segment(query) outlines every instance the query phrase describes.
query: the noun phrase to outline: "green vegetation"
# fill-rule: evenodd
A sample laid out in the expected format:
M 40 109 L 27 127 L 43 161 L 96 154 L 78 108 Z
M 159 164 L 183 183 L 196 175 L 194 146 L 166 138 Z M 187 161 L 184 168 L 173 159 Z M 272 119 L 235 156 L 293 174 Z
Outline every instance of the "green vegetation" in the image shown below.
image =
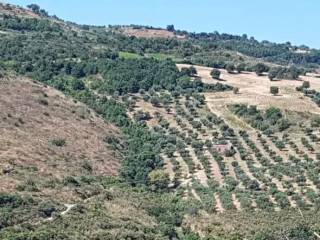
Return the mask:
M 229 110 L 257 130 L 255 140 L 250 132 L 236 130 L 206 107 L 205 92 L 232 91 L 237 94 L 239 89 L 219 82 L 215 84 L 205 84 L 198 78 L 196 67 L 182 68 L 180 72 L 174 62 L 178 61 L 214 67 L 211 76 L 215 79 L 220 79 L 220 71 L 215 68 L 224 68 L 232 75 L 250 70 L 261 76 L 268 72 L 270 80 L 286 78 L 295 79 L 305 72 L 303 68 L 316 68 L 320 62 L 320 51 L 311 50 L 302 57 L 293 51 L 295 47 L 290 44 L 276 44 L 268 42 L 259 42 L 252 38 L 215 33 L 189 33 L 176 30 L 172 24 L 167 27 L 168 31 L 184 35 L 186 39 L 170 38 L 164 39 L 138 38 L 121 34 L 121 26 L 99 27 L 66 23 L 56 18 L 53 22 L 47 12 L 34 4 L 28 6 L 40 19 L 1 14 L 0 30 L 7 31 L 0 39 L 0 70 L 6 73 L 26 76 L 57 89 L 87 106 L 106 121 L 117 125 L 123 136 L 123 142 L 116 152 L 123 157 L 118 177 L 93 176 L 94 168 L 87 159 L 82 159 L 79 175 L 56 178 L 48 173 L 48 182 L 38 179 L 22 179 L 15 194 L 0 193 L 0 239 L 182 239 L 315 239 L 313 232 L 319 230 L 319 208 L 320 170 L 316 160 L 320 158 L 314 147 L 320 140 L 313 129 L 320 126 L 319 119 L 314 118 L 308 127 L 292 123 L 280 109 L 271 107 L 263 111 L 254 106 L 239 104 L 229 106 Z M 320 106 L 320 93 L 310 89 L 310 83 L 305 82 L 297 90 L 310 97 Z M 65 150 L 71 143 L 67 139 L 51 136 L 50 142 L 52 150 Z M 64 203 L 55 199 L 55 192 L 63 192 L 75 202 L 75 206 L 66 213 Z M 294 126 L 298 126 L 304 135 L 299 140 L 299 145 L 287 132 Z M 106 135 L 104 141 L 116 148 L 119 144 L 118 140 Z M 38 100 L 42 107 L 49 107 L 55 104 L 44 97 Z M 197 229 L 196 223 L 204 216 L 208 216 L 204 229 Z M 305 220 L 291 208 L 294 203 L 305 213 Z M 157 111 L 144 111 L 138 104 L 142 102 Z M 165 160 L 171 164 L 173 177 L 165 170 Z M 3 177 L 17 172 L 3 168 Z M 271 94 L 278 94 L 278 87 L 270 87 Z M 291 148 L 287 158 L 280 152 Z M 269 63 L 276 63 L 284 66 L 275 68 Z M 283 227 L 285 217 L 290 220 Z M 201 237 L 195 232 L 200 232 L 207 237 Z M 278 207 L 283 213 L 274 212 Z M 200 171 L 202 179 L 196 178 Z M 219 222 L 210 222 L 217 217 Z M 286 67 L 293 62 L 296 66 Z M 54 159 L 52 166 L 60 159 Z M 312 183 L 314 188 L 306 187 Z
M 119 57 L 121 58 L 130 59 L 139 59 L 143 57 L 135 53 L 125 52 L 120 51 L 119 53 Z
M 213 69 L 210 73 L 210 75 L 213 77 L 211 78 L 218 79 L 219 81 L 221 73 L 219 70 L 215 69 Z
M 277 95 L 278 95 L 279 91 L 279 87 L 275 86 L 271 86 L 270 89 L 270 93 L 274 95 L 274 96 Z
M 264 132 L 267 134 L 271 134 L 274 132 L 283 131 L 290 127 L 290 123 L 288 119 L 284 116 L 280 109 L 272 107 L 267 109 L 265 112 L 260 111 L 256 106 L 247 106 L 243 104 L 235 104 L 237 105 L 228 106 L 230 110 L 237 115 L 244 118 L 251 126 Z

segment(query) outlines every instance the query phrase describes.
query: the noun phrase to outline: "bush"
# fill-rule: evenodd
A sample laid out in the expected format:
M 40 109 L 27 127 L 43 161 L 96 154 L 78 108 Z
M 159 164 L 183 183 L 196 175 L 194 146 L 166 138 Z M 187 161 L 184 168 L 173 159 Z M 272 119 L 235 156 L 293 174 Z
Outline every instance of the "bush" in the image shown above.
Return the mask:
M 310 88 L 310 82 L 308 81 L 303 81 L 302 88 L 307 89 L 305 88 Z
M 57 210 L 54 204 L 50 203 L 43 203 L 39 206 L 38 211 L 41 217 L 51 217 L 53 213 Z
M 233 93 L 236 94 L 240 93 L 239 92 L 239 88 L 238 87 L 234 87 L 233 89 Z
M 233 64 L 228 64 L 226 67 L 227 72 L 230 73 L 234 73 L 235 67 Z
M 258 76 L 262 75 L 262 73 L 267 72 L 269 71 L 269 67 L 262 63 L 257 63 L 259 64 L 256 64 L 253 68 L 255 72 Z
M 270 89 L 270 93 L 274 95 L 277 95 L 279 92 L 279 87 L 275 86 L 271 86 Z
M 149 179 L 150 183 L 154 189 L 154 190 L 165 189 L 169 186 L 168 185 L 170 182 L 169 174 L 163 170 L 155 170 L 149 173 Z
M 66 143 L 65 139 L 64 139 L 58 138 L 60 139 L 55 139 L 51 140 L 51 144 L 58 147 L 62 147 L 66 145 Z
M 220 79 L 221 72 L 217 69 L 213 69 L 210 73 L 210 75 L 211 75 L 213 79 Z

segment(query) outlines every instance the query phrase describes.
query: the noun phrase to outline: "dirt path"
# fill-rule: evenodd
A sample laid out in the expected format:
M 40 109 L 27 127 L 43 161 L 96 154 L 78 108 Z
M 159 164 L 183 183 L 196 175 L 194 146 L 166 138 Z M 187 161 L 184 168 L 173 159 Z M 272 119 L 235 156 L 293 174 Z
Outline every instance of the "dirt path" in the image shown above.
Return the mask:
M 201 198 L 200 197 L 195 190 L 196 189 L 191 189 L 191 192 L 195 199 L 196 199 L 201 202 L 202 202 Z
M 223 213 L 225 210 L 223 207 L 222 203 L 218 194 L 216 193 L 215 192 L 214 196 L 216 203 L 216 209 L 218 213 Z
M 222 176 L 220 168 L 218 164 L 213 157 L 209 152 L 209 151 L 206 150 L 206 155 L 208 155 L 208 159 L 210 163 L 211 167 L 211 172 L 214 178 L 219 184 L 220 186 L 222 185 L 224 181 L 224 177 Z
M 162 157 L 164 161 L 164 166 L 166 171 L 168 172 L 171 183 L 173 181 L 175 176 L 174 167 L 171 161 L 167 156 L 163 155 Z
M 61 212 L 61 214 L 62 216 L 67 214 L 68 212 L 72 210 L 72 208 L 73 208 L 78 204 L 64 204 L 67 209 L 65 211 Z
M 182 174 L 180 179 L 178 180 L 180 181 L 182 186 L 185 186 L 190 182 L 191 178 L 191 173 L 190 173 L 188 165 L 185 162 L 181 156 L 179 152 L 176 152 L 175 154 L 177 162 L 178 161 L 181 168 L 181 172 Z
M 208 187 L 208 179 L 203 166 L 201 162 L 199 160 L 195 153 L 194 149 L 192 147 L 188 147 L 189 153 L 196 167 L 195 173 L 193 174 L 199 181 L 202 185 Z M 197 167 L 198 165 L 199 169 Z
M 239 211 L 243 210 L 241 208 L 241 205 L 235 194 L 233 192 L 232 197 L 233 203 L 237 210 Z
M 268 195 L 270 202 L 275 206 L 274 209 L 276 211 L 280 211 L 281 210 L 280 207 L 277 206 L 277 203 L 274 197 L 270 195 Z

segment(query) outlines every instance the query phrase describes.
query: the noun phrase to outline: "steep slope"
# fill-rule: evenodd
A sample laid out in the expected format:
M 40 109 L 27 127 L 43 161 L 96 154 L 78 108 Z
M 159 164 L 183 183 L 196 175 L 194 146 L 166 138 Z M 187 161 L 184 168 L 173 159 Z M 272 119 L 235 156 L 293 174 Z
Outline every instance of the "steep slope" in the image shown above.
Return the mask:
M 1 91 L 0 102 L 0 167 L 1 171 L 0 182 L 0 191 L 12 191 L 28 179 L 36 177 L 46 179 L 55 178 L 62 179 L 67 176 L 84 174 L 99 175 L 116 175 L 120 165 L 120 158 L 105 141 L 106 138 L 119 137 L 119 130 L 112 125 L 105 122 L 86 106 L 76 102 L 58 91 L 21 77 L 1 78 L 0 87 Z

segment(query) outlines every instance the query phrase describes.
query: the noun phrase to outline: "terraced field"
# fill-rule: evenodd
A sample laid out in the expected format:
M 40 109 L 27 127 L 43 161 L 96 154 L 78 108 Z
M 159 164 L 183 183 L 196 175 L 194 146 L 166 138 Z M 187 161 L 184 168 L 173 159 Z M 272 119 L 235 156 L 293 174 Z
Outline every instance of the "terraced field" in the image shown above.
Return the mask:
M 253 73 L 235 74 L 229 74 L 223 71 L 222 78 L 227 84 L 240 88 L 240 94 L 235 94 L 231 92 L 205 93 L 205 101 L 200 100 L 197 94 L 189 93 L 178 96 L 173 96 L 166 92 L 154 92 L 135 95 L 135 106 L 129 114 L 132 118 L 139 119 L 147 124 L 149 128 L 166 134 L 172 146 L 164 150 L 163 157 L 166 170 L 169 174 L 172 185 L 186 197 L 193 197 L 203 204 L 208 212 L 223 212 L 233 210 L 242 211 L 246 209 L 256 210 L 265 209 L 272 211 L 280 211 L 288 208 L 311 209 L 318 206 L 320 185 L 319 136 L 320 128 L 317 115 L 319 109 L 316 104 L 294 89 L 303 82 L 285 80 L 272 83 L 265 77 L 257 77 Z M 281 130 L 263 131 L 254 125 L 254 121 L 244 115 L 239 114 L 236 110 L 241 107 L 260 115 L 277 114 L 278 121 L 288 121 L 288 126 Z M 197 67 L 198 75 L 204 83 L 209 83 L 217 82 L 210 77 L 211 68 Z M 279 86 L 281 94 L 277 96 L 273 96 L 268 92 L 271 84 Z M 309 79 L 314 89 L 319 89 L 320 85 L 315 77 L 307 76 L 303 80 Z M 161 100 L 161 104 L 152 104 L 150 98 L 157 96 Z M 280 122 L 275 122 L 268 127 L 273 129 Z M 246 105 L 250 103 L 256 105 L 252 109 Z M 147 114 L 148 118 L 140 117 Z M 180 68 L 187 65 L 179 65 Z

